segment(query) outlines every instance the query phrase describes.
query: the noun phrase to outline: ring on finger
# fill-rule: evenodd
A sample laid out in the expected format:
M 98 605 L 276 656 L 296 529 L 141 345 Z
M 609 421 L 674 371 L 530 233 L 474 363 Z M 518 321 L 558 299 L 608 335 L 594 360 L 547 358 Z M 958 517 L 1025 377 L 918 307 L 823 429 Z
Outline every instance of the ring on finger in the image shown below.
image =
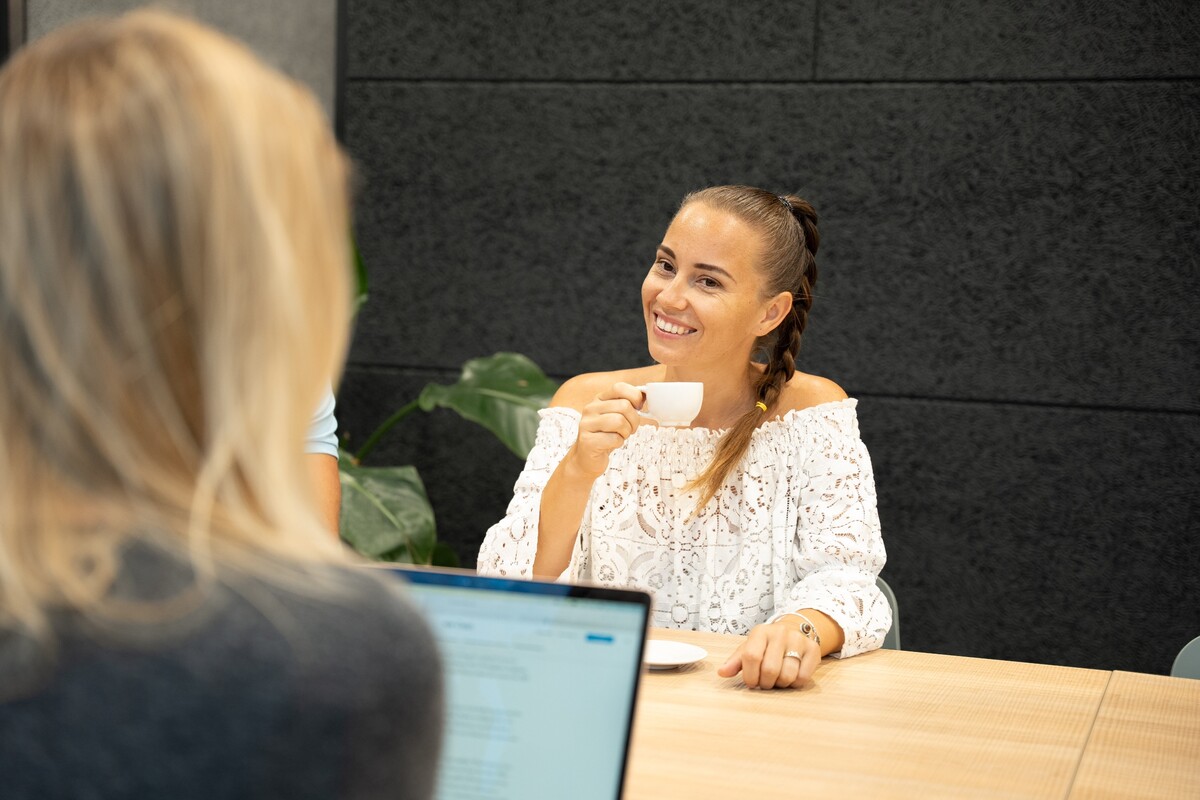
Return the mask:
M 802 655 L 800 652 L 793 650 L 789 650 L 784 654 L 784 658 L 794 658 L 798 660 L 798 661 L 802 660 Z

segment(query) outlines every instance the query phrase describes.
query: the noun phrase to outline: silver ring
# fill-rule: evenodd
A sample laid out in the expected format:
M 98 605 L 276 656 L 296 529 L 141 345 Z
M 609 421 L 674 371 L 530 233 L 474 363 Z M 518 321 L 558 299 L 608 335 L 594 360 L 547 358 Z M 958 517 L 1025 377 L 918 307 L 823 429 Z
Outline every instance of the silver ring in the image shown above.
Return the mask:
M 800 652 L 792 650 L 788 650 L 790 651 L 785 652 L 784 657 L 789 659 L 789 657 L 794 658 L 798 660 L 802 660 L 802 656 Z

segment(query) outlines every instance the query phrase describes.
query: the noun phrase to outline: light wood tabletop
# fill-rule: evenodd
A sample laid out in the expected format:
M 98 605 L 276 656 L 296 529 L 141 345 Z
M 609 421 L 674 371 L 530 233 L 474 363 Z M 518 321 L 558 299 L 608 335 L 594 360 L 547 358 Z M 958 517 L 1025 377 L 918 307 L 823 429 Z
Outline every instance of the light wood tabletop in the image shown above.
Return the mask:
M 1071 798 L 1200 798 L 1200 681 L 1128 672 L 1114 672 L 1105 693 L 1071 793 Z
M 824 659 L 811 686 L 800 690 L 750 691 L 738 678 L 722 679 L 715 672 L 742 639 L 733 636 L 655 629 L 650 637 L 687 642 L 706 648 L 708 656 L 700 662 L 671 671 L 645 673 L 641 684 L 625 796 L 637 800 L 653 798 L 810 797 L 825 794 L 842 797 L 1066 797 L 1070 792 L 1113 672 L 902 651 L 878 651 L 843 660 Z M 1113 704 L 1114 747 L 1122 748 L 1122 712 Z M 1194 746 L 1200 739 L 1193 731 L 1188 740 Z

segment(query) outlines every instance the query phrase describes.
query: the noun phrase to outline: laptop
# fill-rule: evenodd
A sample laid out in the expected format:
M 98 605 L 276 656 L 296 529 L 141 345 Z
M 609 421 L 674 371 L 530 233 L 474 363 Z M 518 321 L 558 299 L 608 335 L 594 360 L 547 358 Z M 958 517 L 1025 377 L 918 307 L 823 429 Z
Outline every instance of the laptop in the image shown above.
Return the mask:
M 423 609 L 440 645 L 446 673 L 446 724 L 436 796 L 441 800 L 571 797 L 577 800 L 612 800 L 622 793 L 651 598 L 639 591 L 481 576 L 470 572 L 387 565 L 388 569 L 407 581 L 412 599 Z

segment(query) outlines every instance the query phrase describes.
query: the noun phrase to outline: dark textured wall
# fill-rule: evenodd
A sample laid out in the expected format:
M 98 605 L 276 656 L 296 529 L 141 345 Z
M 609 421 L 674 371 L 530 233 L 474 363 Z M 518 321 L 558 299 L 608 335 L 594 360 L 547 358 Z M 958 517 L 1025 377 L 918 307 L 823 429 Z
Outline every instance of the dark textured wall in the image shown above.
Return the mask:
M 11 39 L 9 16 L 11 12 L 10 8 L 6 4 L 0 3 L 0 65 L 6 60 L 13 43 Z
M 1200 3 L 1059 0 L 1017 10 L 983 2 L 928 3 L 837 0 L 563 3 L 349 1 L 345 136 L 362 174 L 357 231 L 372 277 L 372 296 L 359 324 L 338 414 L 354 442 L 430 380 L 452 380 L 464 359 L 501 350 L 524 351 L 555 377 L 646 362 L 637 288 L 675 206 L 685 191 L 713 183 L 744 182 L 806 195 L 822 213 L 821 279 L 801 368 L 834 378 L 859 399 L 863 433 L 873 454 L 889 561 L 885 574 L 899 595 L 909 649 L 1164 673 L 1177 650 L 1200 631 L 1200 325 L 1192 311 L 1200 300 Z M 502 514 L 521 464 L 483 431 L 440 412 L 405 422 L 377 453 L 378 462 L 416 463 L 426 478 L 444 536 L 471 565 L 484 530 Z

